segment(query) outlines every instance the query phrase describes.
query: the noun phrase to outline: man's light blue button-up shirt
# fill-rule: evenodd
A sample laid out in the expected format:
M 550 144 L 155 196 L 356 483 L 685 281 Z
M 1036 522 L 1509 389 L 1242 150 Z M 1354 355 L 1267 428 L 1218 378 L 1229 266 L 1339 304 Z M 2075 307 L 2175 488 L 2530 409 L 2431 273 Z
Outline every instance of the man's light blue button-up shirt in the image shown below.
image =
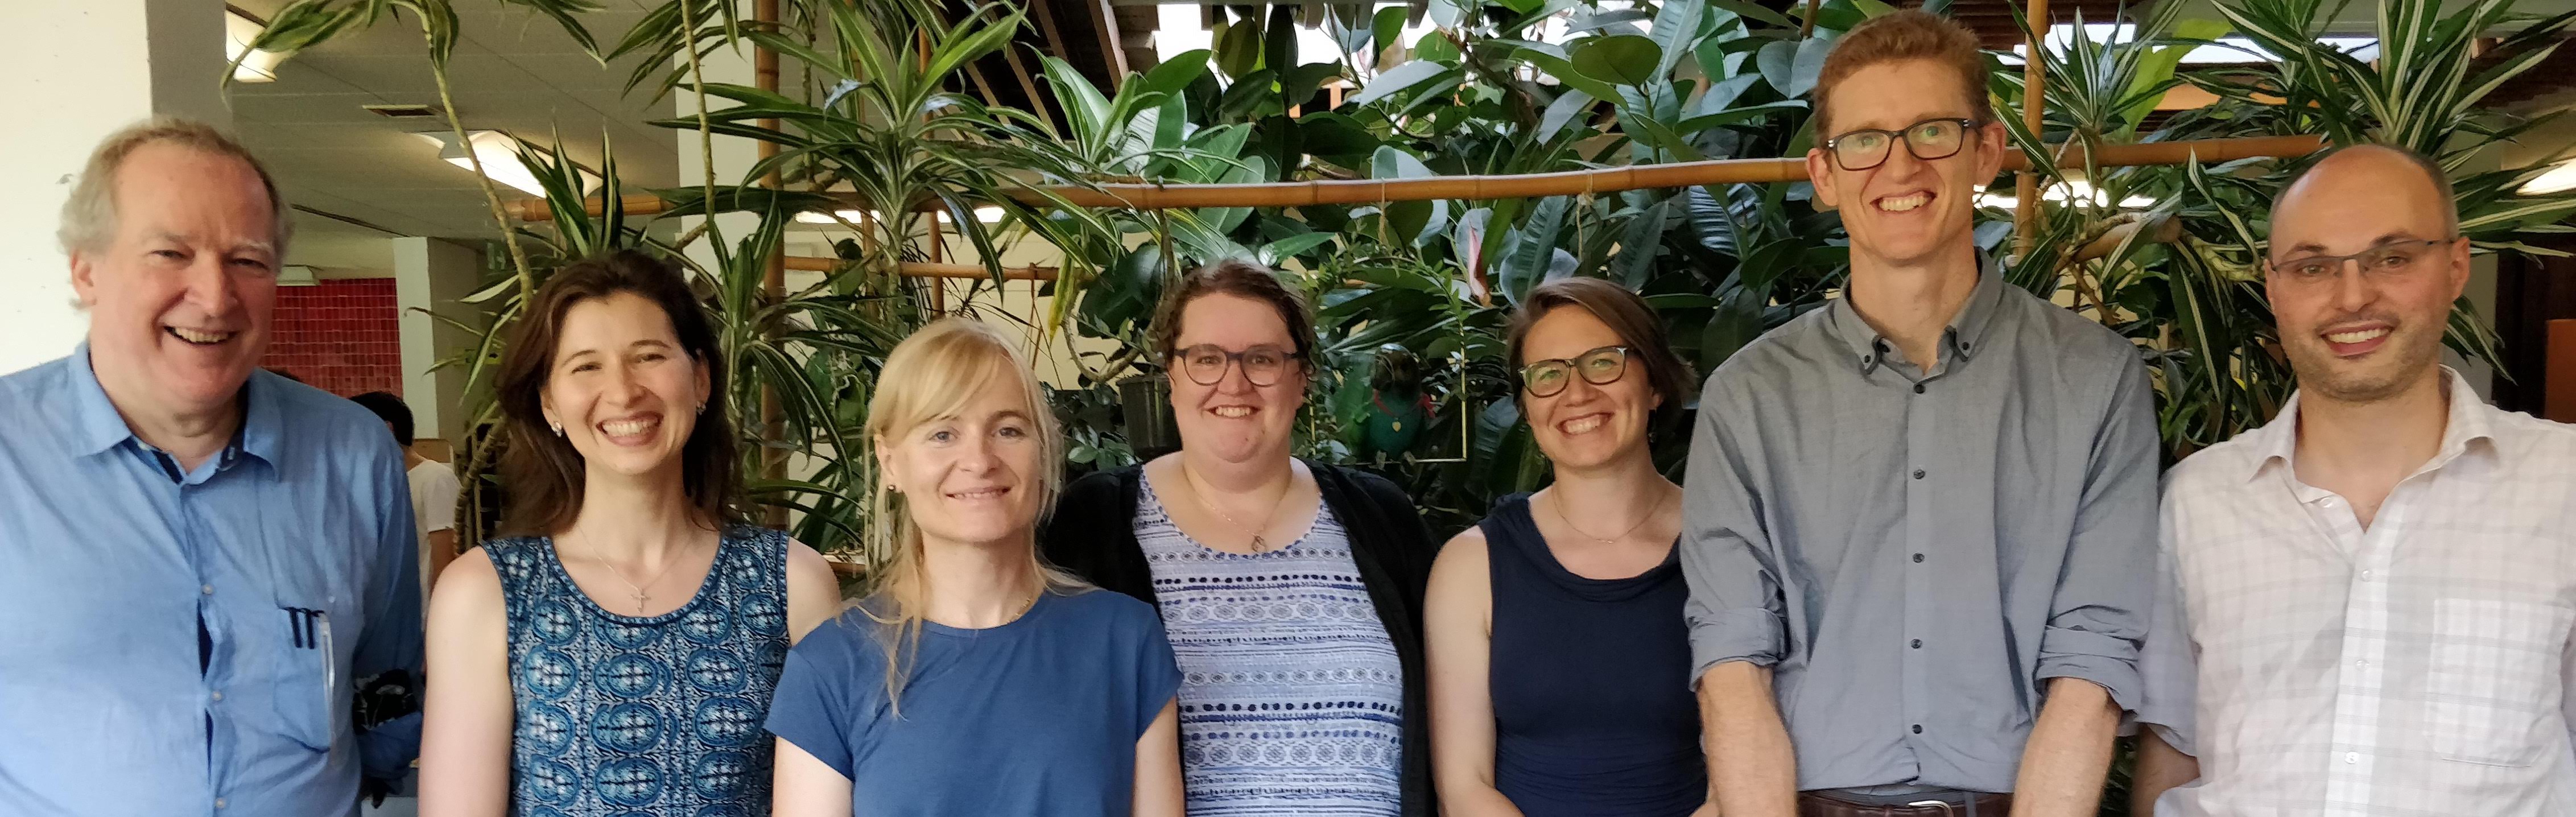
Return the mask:
M 419 671 L 422 643 L 413 522 L 400 452 L 379 420 L 357 404 L 263 371 L 245 385 L 243 425 L 232 446 L 192 471 L 136 438 L 100 388 L 85 345 L 69 357 L 0 378 L 0 815 L 280 815 L 354 814 L 361 758 L 350 720 L 354 681 L 395 667 Z

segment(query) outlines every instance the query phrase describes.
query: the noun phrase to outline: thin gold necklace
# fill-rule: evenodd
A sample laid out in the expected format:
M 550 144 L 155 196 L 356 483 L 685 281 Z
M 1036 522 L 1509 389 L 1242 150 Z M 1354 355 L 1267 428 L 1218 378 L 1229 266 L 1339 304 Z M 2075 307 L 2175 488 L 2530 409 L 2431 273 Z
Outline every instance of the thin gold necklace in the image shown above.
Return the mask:
M 1198 485 L 1193 471 L 1184 463 L 1180 466 L 1184 473 L 1184 481 L 1195 499 L 1205 508 L 1216 514 L 1239 530 L 1249 530 L 1252 534 L 1250 548 L 1253 553 L 1265 552 L 1267 544 L 1264 532 L 1275 519 L 1289 492 L 1294 490 L 1293 470 L 1288 490 L 1274 500 L 1260 527 L 1250 529 L 1207 498 L 1206 494 Z
M 631 589 L 637 615 L 641 616 L 646 609 L 650 596 L 645 588 L 655 585 L 670 572 L 672 568 L 682 560 L 678 555 L 667 561 L 663 568 L 641 586 L 628 580 L 616 565 L 602 556 L 594 544 L 585 536 L 583 540 L 583 548 L 592 558 L 610 571 L 614 577 Z
M 1655 505 L 1632 527 L 1614 538 L 1604 538 L 1595 536 L 1581 529 L 1563 510 L 1561 494 L 1550 491 L 1550 507 L 1557 513 L 1568 528 L 1580 535 L 1594 540 L 1602 545 L 1613 545 L 1633 534 L 1647 523 L 1653 520 L 1669 495 L 1659 496 Z

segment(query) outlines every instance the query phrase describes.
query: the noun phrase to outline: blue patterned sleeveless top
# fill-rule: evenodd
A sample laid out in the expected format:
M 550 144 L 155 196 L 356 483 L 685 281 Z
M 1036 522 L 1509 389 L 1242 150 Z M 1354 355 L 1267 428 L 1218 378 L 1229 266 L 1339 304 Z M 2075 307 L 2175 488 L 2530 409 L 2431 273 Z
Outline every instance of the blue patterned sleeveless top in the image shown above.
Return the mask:
M 1133 527 L 1149 565 L 1160 613 L 1184 680 L 1177 698 L 1188 812 L 1193 817 L 1304 815 L 1396 815 L 1401 807 L 1402 666 L 1354 563 L 1345 529 L 1328 507 L 1321 507 L 1310 529 L 1294 543 L 1253 555 L 1209 549 L 1176 529 L 1149 483 L 1143 487 Z
M 583 817 L 642 814 L 682 817 L 745 817 L 768 813 L 773 746 L 762 729 L 788 646 L 784 570 L 787 536 L 781 531 L 729 525 L 707 576 L 693 598 L 668 614 L 639 618 L 605 611 L 577 588 L 544 537 L 497 540 L 483 546 L 499 573 L 505 602 L 515 721 L 512 746 L 512 813 L 524 817 Z

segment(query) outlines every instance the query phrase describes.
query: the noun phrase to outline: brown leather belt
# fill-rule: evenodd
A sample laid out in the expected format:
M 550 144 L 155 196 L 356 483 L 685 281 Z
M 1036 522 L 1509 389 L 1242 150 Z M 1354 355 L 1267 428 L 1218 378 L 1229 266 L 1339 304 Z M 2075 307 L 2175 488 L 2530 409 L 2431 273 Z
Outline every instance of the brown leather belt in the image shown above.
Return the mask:
M 1818 793 L 1799 794 L 1799 817 L 1965 817 L 1970 813 L 1967 806 L 1951 804 L 1930 798 L 1913 805 L 1866 805 L 1842 800 Z M 1979 817 L 2009 817 L 2012 798 L 2008 793 L 1978 795 L 1975 800 L 1975 814 Z

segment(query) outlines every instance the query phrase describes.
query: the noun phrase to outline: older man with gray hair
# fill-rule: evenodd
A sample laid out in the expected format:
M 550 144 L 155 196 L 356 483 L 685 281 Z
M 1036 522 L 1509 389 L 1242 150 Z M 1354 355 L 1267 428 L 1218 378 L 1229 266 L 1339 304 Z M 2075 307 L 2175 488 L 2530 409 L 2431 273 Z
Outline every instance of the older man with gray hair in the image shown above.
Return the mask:
M 93 154 L 65 206 L 60 234 L 80 304 L 92 318 L 85 342 L 69 356 L 0 379 L 0 564 L 0 768 L 0 810 L 12 815 L 318 815 L 355 813 L 362 761 L 351 718 L 354 681 L 394 668 L 418 670 L 421 654 L 413 524 L 400 452 L 375 418 L 357 405 L 261 370 L 287 231 L 286 208 L 265 168 L 236 142 L 203 123 L 159 117 L 111 134 Z

